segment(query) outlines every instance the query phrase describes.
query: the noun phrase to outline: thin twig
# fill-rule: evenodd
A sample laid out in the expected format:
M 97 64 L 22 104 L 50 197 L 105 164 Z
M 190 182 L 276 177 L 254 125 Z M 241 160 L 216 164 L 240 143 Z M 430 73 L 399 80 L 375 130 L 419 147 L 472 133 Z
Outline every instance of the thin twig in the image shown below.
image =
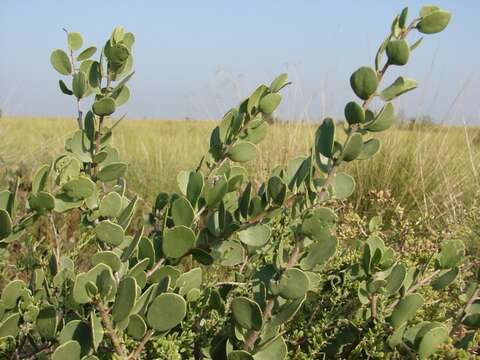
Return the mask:
M 439 274 L 441 270 L 437 269 L 428 276 L 418 282 L 413 286 L 406 291 L 405 295 L 411 294 L 415 292 L 421 287 L 429 283 L 435 276 Z M 387 312 L 391 310 L 399 303 L 401 299 L 397 298 L 391 305 L 387 307 Z
M 122 358 L 125 358 L 126 354 L 126 350 L 124 344 L 118 336 L 114 328 L 107 309 L 103 305 L 101 301 L 96 301 L 96 305 L 99 311 L 100 316 L 107 333 L 111 340 L 116 353 Z
M 292 251 L 290 258 L 285 267 L 287 269 L 294 267 L 297 263 L 300 257 L 301 253 L 302 244 L 302 240 L 297 240 L 297 241 Z M 278 294 L 267 301 L 263 315 L 263 319 L 264 323 L 270 320 L 272 316 L 273 307 L 278 297 Z M 245 339 L 244 344 L 244 350 L 248 351 L 252 350 L 261 333 L 260 331 L 254 331 Z
M 128 360 L 131 360 L 136 359 L 139 357 L 145 346 L 154 334 L 154 331 L 150 329 L 145 334 L 135 350 L 128 356 Z
M 147 279 L 151 277 L 163 264 L 166 261 L 164 260 L 166 259 L 162 258 L 148 271 L 146 275 L 147 277 Z
M 48 214 L 48 219 L 51 225 L 53 233 L 54 243 L 53 251 L 56 263 L 57 269 L 61 268 L 60 267 L 61 247 L 61 239 L 58 231 L 52 214 Z
M 477 288 L 472 295 L 462 310 L 458 315 L 455 321 L 455 323 L 452 327 L 450 332 L 450 336 L 453 335 L 460 325 L 461 321 L 467 310 L 480 296 L 480 287 L 477 287 Z

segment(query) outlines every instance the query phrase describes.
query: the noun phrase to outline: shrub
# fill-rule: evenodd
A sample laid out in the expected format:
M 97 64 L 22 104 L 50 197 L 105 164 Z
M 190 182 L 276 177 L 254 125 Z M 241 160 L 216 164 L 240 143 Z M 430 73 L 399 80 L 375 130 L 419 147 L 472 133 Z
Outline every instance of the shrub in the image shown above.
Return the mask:
M 270 125 L 266 122 L 282 100 L 281 90 L 289 84 L 286 73 L 279 76 L 269 85 L 261 85 L 237 107 L 229 110 L 210 136 L 210 149 L 195 169 L 178 174 L 179 193 L 160 193 L 144 226 L 135 227 L 132 221 L 139 199 L 127 189 L 124 177 L 128 167 L 112 143 L 113 133 L 121 118 L 111 124 L 106 121 L 130 96 L 127 82 L 132 76 L 134 35 L 116 27 L 102 50 L 99 61 L 91 60 L 97 49 L 91 46 L 78 53 L 84 43 L 81 34 L 67 31 L 68 53 L 58 48 L 51 55 L 52 66 L 61 74 L 72 78 L 70 87 L 60 79 L 59 90 L 75 99 L 78 106 L 78 129 L 65 141 L 65 152 L 52 163 L 38 169 L 32 181 L 25 214 L 16 214 L 16 199 L 19 183 L 0 193 L 0 238 L 3 246 L 35 242 L 35 228 L 51 235 L 52 245 L 44 252 L 33 252 L 29 270 L 4 286 L 0 302 L 0 336 L 4 355 L 16 358 L 89 359 L 104 358 L 131 359 L 145 357 L 245 360 L 283 359 L 287 357 L 286 330 L 296 315 L 310 312 L 309 294 L 321 294 L 322 304 L 312 313 L 321 312 L 331 328 L 315 345 L 315 353 L 330 357 L 366 357 L 371 343 L 392 356 L 403 354 L 428 358 L 452 340 L 458 348 L 474 350 L 476 332 L 480 324 L 478 275 L 463 295 L 464 307 L 454 316 L 446 315 L 442 322 L 430 320 L 427 312 L 420 323 L 416 317 L 426 300 L 417 290 L 428 285 L 437 293 L 453 283 L 465 258 L 465 247 L 461 240 L 449 239 L 421 265 L 404 262 L 381 238 L 379 216 L 370 221 L 368 239 L 340 255 L 337 233 L 338 219 L 334 205 L 354 192 L 355 180 L 340 169 L 344 162 L 369 159 L 381 148 L 374 135 L 391 127 L 395 115 L 392 100 L 418 86 L 414 80 L 400 76 L 393 83 L 379 91 L 386 70 L 393 65 L 405 65 L 420 42 L 409 45 L 405 39 L 414 30 L 429 34 L 442 31 L 449 23 L 450 13 L 429 5 L 407 26 L 407 9 L 394 19 L 391 31 L 378 50 L 374 69 L 363 65 L 349 78 L 353 91 L 363 102 L 350 101 L 345 107 L 346 139 L 342 144 L 335 135 L 336 125 L 327 117 L 318 128 L 310 154 L 291 160 L 286 167 L 277 167 L 263 184 L 252 184 L 242 164 L 256 159 L 257 145 L 264 139 Z M 87 97 L 94 96 L 92 108 L 84 115 L 81 106 Z M 71 213 L 78 215 L 79 225 L 72 229 L 66 218 Z M 377 112 L 370 107 L 375 97 L 385 103 Z M 344 301 L 349 298 L 349 307 L 340 307 L 332 300 Z

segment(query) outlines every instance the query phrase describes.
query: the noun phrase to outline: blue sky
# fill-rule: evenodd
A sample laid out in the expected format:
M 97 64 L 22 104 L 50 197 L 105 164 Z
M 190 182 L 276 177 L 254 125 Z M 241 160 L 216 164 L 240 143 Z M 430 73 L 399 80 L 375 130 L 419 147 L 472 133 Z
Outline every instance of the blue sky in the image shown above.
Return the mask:
M 268 83 L 277 73 L 288 72 L 294 84 L 287 91 L 278 114 L 284 118 L 317 120 L 326 115 L 342 116 L 344 104 L 353 98 L 348 79 L 358 66 L 371 64 L 378 45 L 388 31 L 393 15 L 408 5 L 412 17 L 424 3 L 419 1 L 370 0 L 330 1 L 299 0 L 187 1 L 137 1 L 83 0 L 79 2 L 46 0 L 40 1 L 3 0 L 0 15 L 0 105 L 5 115 L 34 116 L 72 116 L 75 110 L 71 98 L 61 94 L 57 88 L 59 76 L 50 66 L 49 57 L 53 49 L 66 46 L 62 27 L 81 32 L 87 45 L 102 45 L 115 25 L 121 25 L 135 34 L 136 74 L 130 85 L 133 95 L 129 103 L 121 109 L 131 117 L 180 118 L 214 118 L 220 116 L 262 82 Z M 480 0 L 440 0 L 435 3 L 453 12 L 451 24 L 445 32 L 427 37 L 406 66 L 393 69 L 386 78 L 387 83 L 400 74 L 415 78 L 421 83 L 417 91 L 406 95 L 398 101 L 398 107 L 411 116 L 429 114 L 440 122 L 459 123 L 463 121 L 480 124 L 480 24 L 478 20 Z

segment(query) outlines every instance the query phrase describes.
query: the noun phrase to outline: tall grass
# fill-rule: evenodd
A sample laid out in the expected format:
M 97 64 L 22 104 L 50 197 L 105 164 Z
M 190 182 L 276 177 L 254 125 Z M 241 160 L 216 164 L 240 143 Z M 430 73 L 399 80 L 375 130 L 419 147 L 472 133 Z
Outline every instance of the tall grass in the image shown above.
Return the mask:
M 379 135 L 382 141 L 382 149 L 372 160 L 354 163 L 346 166 L 357 182 L 357 189 L 351 201 L 357 209 L 364 213 L 370 211 L 369 191 L 373 189 L 389 191 L 398 204 L 410 212 L 426 215 L 449 222 L 455 221 L 473 201 L 479 188 L 476 165 L 480 155 L 479 146 L 475 140 L 479 129 L 445 126 L 421 126 L 414 128 L 397 128 Z M 180 121 L 124 120 L 116 132 L 113 142 L 120 150 L 123 157 L 130 165 L 127 178 L 131 189 L 135 189 L 149 204 L 159 191 L 176 191 L 176 175 L 180 170 L 194 168 L 208 148 L 209 134 L 216 123 L 205 121 Z M 27 180 L 37 166 L 51 160 L 62 151 L 65 136 L 75 130 L 75 121 L 71 119 L 1 118 L 0 123 L 0 186 L 6 186 L 7 169 L 15 168 Z M 307 154 L 317 125 L 291 122 L 272 125 L 267 138 L 260 146 L 259 156 L 251 166 L 256 180 L 265 179 L 273 167 L 284 164 L 293 157 Z

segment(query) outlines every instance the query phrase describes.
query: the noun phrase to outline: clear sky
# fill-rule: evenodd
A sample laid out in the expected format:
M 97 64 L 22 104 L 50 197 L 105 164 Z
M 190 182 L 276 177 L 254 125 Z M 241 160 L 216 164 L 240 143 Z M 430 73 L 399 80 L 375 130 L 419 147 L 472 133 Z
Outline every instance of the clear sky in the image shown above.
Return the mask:
M 86 45 L 101 46 L 115 25 L 121 25 L 135 34 L 136 76 L 131 82 L 132 98 L 123 108 L 129 117 L 182 118 L 217 118 L 262 82 L 268 83 L 277 73 L 288 72 L 294 84 L 286 92 L 279 114 L 283 118 L 316 120 L 326 115 L 341 116 L 345 102 L 353 98 L 349 85 L 349 76 L 359 65 L 371 65 L 378 45 L 388 31 L 394 14 L 408 4 L 412 17 L 425 2 L 389 0 L 303 0 L 181 1 L 139 0 L 135 1 L 83 0 L 79 2 L 52 0 L 1 0 L 0 23 L 0 105 L 5 115 L 36 116 L 62 116 L 75 114 L 72 99 L 60 93 L 57 87 L 59 76 L 50 66 L 49 57 L 53 49 L 66 46 L 62 27 L 83 33 Z M 453 12 L 451 24 L 444 33 L 428 36 L 414 53 L 408 65 L 390 72 L 386 80 L 390 81 L 400 73 L 417 79 L 420 85 L 418 90 L 402 97 L 397 105 L 409 115 L 430 114 L 439 122 L 480 124 L 480 0 L 437 0 L 436 4 Z

